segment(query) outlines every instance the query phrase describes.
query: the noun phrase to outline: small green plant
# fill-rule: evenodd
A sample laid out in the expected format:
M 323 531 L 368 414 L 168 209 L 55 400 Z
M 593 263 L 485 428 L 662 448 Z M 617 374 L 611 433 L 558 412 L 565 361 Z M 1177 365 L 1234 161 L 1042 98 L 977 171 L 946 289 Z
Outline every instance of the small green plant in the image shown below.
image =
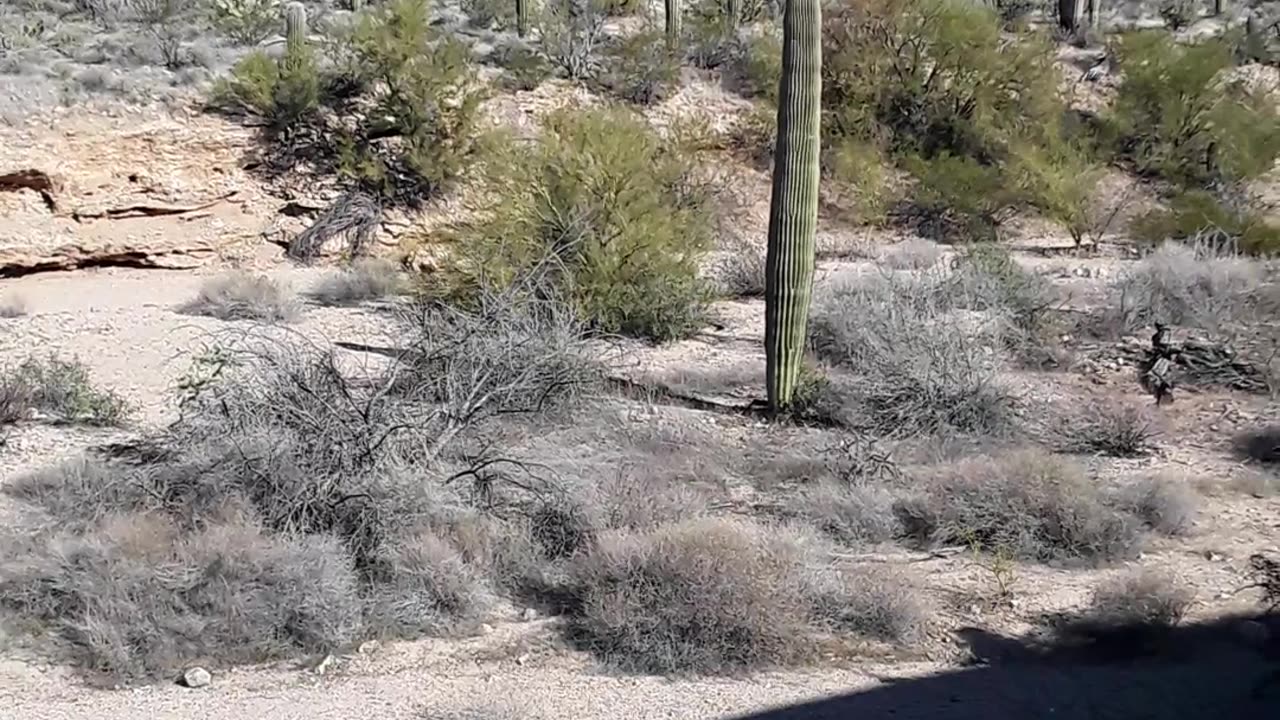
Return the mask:
M 453 229 L 457 262 L 442 275 L 449 290 L 464 296 L 485 285 L 504 286 L 523 271 L 548 261 L 564 267 L 563 282 L 585 318 L 601 331 L 663 340 L 685 335 L 699 324 L 711 290 L 698 274 L 699 263 L 712 246 L 707 192 L 692 179 L 696 154 L 674 136 L 661 138 L 639 117 L 622 108 L 582 109 L 566 109 L 550 116 L 537 143 L 512 145 L 490 165 L 485 186 L 491 201 L 475 221 L 460 224 Z
M 1006 545 L 999 544 L 987 549 L 976 536 L 971 536 L 968 542 L 971 555 L 971 565 L 984 571 L 991 580 L 997 602 L 1006 603 L 1012 598 L 1014 587 L 1018 580 L 1016 558 Z
M 522 91 L 528 91 L 536 88 L 553 75 L 553 68 L 541 52 L 523 43 L 514 43 L 504 46 L 496 51 L 496 63 L 506 71 L 502 81 L 507 88 Z
M 85 366 L 77 360 L 68 361 L 51 354 L 46 358 L 29 358 L 16 368 L 0 372 L 0 425 L 26 418 L 33 409 L 56 422 L 94 426 L 113 426 L 122 424 L 129 416 L 129 408 L 126 402 L 113 392 L 101 390 L 95 387 Z
M 570 80 L 582 80 L 588 78 L 596 68 L 597 62 L 596 53 L 603 36 L 606 13 L 598 0 L 547 0 L 542 4 L 539 25 L 541 32 L 540 42 L 544 53 Z
M 1104 169 L 1101 164 L 1093 160 L 1089 150 L 1076 143 L 1058 142 L 1043 144 L 1020 142 L 1011 147 L 1011 162 L 1008 169 L 1009 181 L 1022 192 L 1025 199 L 1049 218 L 1058 222 L 1067 230 L 1078 249 L 1086 239 L 1102 231 L 1102 221 L 1095 209 L 1097 190 Z
M 314 52 L 306 38 L 306 12 L 300 4 L 293 3 L 286 14 L 286 50 L 280 61 L 272 60 L 264 51 L 255 50 L 244 57 L 233 67 L 230 78 L 218 82 L 213 91 L 213 100 L 216 105 L 256 114 L 268 120 L 273 130 L 287 135 L 298 127 L 301 121 L 314 114 L 320 105 L 320 76 Z
M 178 379 L 176 386 L 179 408 L 185 409 L 198 402 L 206 391 L 221 379 L 227 370 L 236 366 L 237 362 L 235 355 L 223 346 L 214 345 L 203 348 L 200 352 L 194 355 L 188 371 Z
M 958 236 L 981 240 L 996 240 L 998 229 L 1022 198 L 1021 193 L 1009 185 L 1000 169 L 967 157 L 946 152 L 930 159 L 917 156 L 905 159 L 902 164 L 916 179 L 912 202 L 922 215 L 926 234 L 945 238 Z
M 666 98 L 679 83 L 680 67 L 677 57 L 666 51 L 664 34 L 656 30 L 647 30 L 622 38 L 611 48 L 606 57 L 605 70 L 600 82 L 619 98 L 639 105 L 650 105 Z
M 277 30 L 280 24 L 281 4 L 279 0 L 212 0 L 208 8 L 213 26 L 235 42 L 244 45 L 254 45 L 264 40 Z
M 1129 227 L 1133 236 L 1153 248 L 1168 240 L 1181 242 L 1210 241 L 1225 250 L 1234 249 L 1246 253 L 1266 256 L 1280 251 L 1280 226 L 1245 203 L 1235 208 L 1208 191 L 1192 190 L 1175 195 L 1167 208 L 1154 210 L 1134 218 Z

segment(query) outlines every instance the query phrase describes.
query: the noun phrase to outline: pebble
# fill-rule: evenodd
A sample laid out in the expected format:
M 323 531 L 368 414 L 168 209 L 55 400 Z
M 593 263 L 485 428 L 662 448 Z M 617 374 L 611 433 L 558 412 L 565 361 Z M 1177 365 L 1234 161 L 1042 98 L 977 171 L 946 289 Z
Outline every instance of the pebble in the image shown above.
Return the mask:
M 538 611 L 534 608 L 526 608 L 522 614 L 522 619 L 527 622 L 537 619 L 538 615 Z
M 211 674 L 205 669 L 201 667 L 193 667 L 186 670 L 183 674 L 183 684 L 189 688 L 199 688 L 207 686 L 211 683 Z

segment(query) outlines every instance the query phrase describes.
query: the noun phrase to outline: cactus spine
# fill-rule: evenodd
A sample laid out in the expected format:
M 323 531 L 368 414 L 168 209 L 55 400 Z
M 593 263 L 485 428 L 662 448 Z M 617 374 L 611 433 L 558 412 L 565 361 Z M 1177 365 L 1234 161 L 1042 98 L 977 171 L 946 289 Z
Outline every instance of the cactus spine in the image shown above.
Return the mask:
M 530 0 L 516 0 L 516 14 L 517 34 L 519 38 L 524 38 L 528 31 L 528 5 Z
M 674 51 L 679 45 L 682 31 L 681 20 L 681 16 L 682 10 L 680 0 L 664 0 L 665 24 L 666 43 L 669 50 Z
M 788 0 L 784 12 L 783 64 L 779 88 L 776 147 L 772 186 L 766 267 L 766 383 L 769 408 L 775 412 L 785 410 L 792 402 L 800 378 L 815 266 L 815 239 L 818 203 L 821 72 L 821 0 Z
M 288 5 L 285 18 L 286 32 L 286 56 L 296 56 L 304 47 L 306 43 L 306 9 L 300 2 L 293 2 Z

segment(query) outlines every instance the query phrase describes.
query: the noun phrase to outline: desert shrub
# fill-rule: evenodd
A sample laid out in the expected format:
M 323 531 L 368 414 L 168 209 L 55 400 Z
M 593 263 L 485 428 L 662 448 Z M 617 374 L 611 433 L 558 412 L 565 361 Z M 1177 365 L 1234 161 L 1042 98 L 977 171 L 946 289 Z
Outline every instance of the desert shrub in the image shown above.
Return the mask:
M 789 504 L 788 510 L 841 543 L 854 546 L 890 540 L 901 534 L 901 526 L 894 512 L 895 496 L 888 489 L 867 485 L 856 485 L 827 481 L 804 487 Z
M 129 415 L 128 404 L 113 392 L 96 388 L 84 365 L 78 361 L 66 361 L 52 354 L 43 359 L 31 357 L 16 367 L 0 371 L 0 425 L 26 419 L 33 409 L 50 417 L 57 422 L 95 426 L 121 425 Z
M 244 45 L 254 45 L 264 40 L 280 29 L 283 15 L 281 3 L 277 0 L 212 0 L 209 5 L 209 12 L 213 26 L 235 42 Z
M 1174 576 L 1167 573 L 1144 568 L 1117 576 L 1099 586 L 1092 595 L 1089 606 L 1077 627 L 1088 626 L 1096 631 L 1137 629 L 1145 627 L 1153 629 L 1170 627 L 1179 623 L 1194 601 L 1194 592 Z
M 981 548 L 1006 552 L 1017 558 L 1042 561 L 1073 560 L 1098 563 L 1129 557 L 1136 551 L 1139 538 L 1138 523 L 1109 504 L 1104 489 L 1080 467 L 1067 459 L 1027 449 L 999 457 L 972 457 L 920 474 L 916 495 L 899 500 L 898 512 L 908 530 L 920 540 L 952 544 L 976 545 Z
M 1044 3 L 1037 0 L 995 0 L 993 5 L 1002 22 L 1008 27 L 1013 27 L 1026 20 L 1029 15 L 1037 10 L 1043 9 Z
M 780 33 L 767 31 L 752 35 L 743 42 L 741 52 L 737 54 L 734 70 L 738 81 L 738 90 L 744 95 L 761 99 L 772 105 L 776 105 L 782 68 L 782 43 Z
M 812 652 L 815 629 L 832 622 L 856 631 L 886 635 L 912 634 L 920 617 L 902 596 L 881 586 L 861 588 L 856 572 L 845 578 L 832 570 L 819 580 L 808 565 L 817 561 L 815 546 L 794 534 L 741 521 L 701 519 L 663 527 L 647 533 L 607 533 L 593 550 L 577 559 L 571 572 L 582 603 L 573 621 L 578 642 L 606 660 L 621 667 L 656 672 L 732 672 L 802 660 Z
M 423 530 L 407 537 L 398 537 L 386 544 L 374 559 L 375 582 L 370 596 L 365 618 L 383 634 L 393 637 L 410 637 L 426 634 L 440 634 L 455 628 L 460 619 L 478 616 L 489 602 L 484 581 L 475 568 L 466 563 L 461 553 L 452 544 L 429 530 Z
M 1160 16 L 1168 28 L 1176 31 L 1186 28 L 1197 20 L 1199 16 L 1199 3 L 1194 0 L 1164 0 L 1159 6 L 1158 11 Z
M 1092 150 L 1080 142 L 1054 138 L 1040 144 L 1024 142 L 1015 143 L 1012 147 L 1008 181 L 1022 193 L 1025 200 L 1047 217 L 1059 223 L 1067 230 L 1076 246 L 1081 246 L 1086 238 L 1105 229 L 1095 208 L 1097 189 L 1103 173 L 1103 165 L 1095 160 Z
M 267 119 L 275 131 L 285 133 L 292 131 L 303 120 L 309 117 L 319 109 L 321 80 L 313 51 L 306 44 L 291 48 L 278 62 L 257 49 L 241 58 L 232 69 L 230 77 L 217 82 L 212 92 L 212 101 L 219 107 L 252 113 Z
M 914 155 L 904 161 L 905 168 L 917 180 L 912 196 L 913 209 L 922 216 L 917 226 L 920 231 L 938 239 L 969 238 L 980 240 L 996 240 L 997 228 L 1018 204 L 1021 198 L 1019 191 L 1010 185 L 999 168 L 983 164 L 971 158 L 943 152 L 930 160 Z
M 1268 220 L 1264 214 L 1245 204 L 1229 204 L 1210 192 L 1192 190 L 1174 195 L 1167 209 L 1156 209 L 1134 218 L 1129 228 L 1134 237 L 1154 247 L 1170 240 L 1195 244 L 1213 244 L 1225 249 L 1233 247 L 1244 253 L 1264 256 L 1280 252 L 1280 227 Z
M 979 243 L 971 246 L 953 262 L 952 270 L 941 290 L 950 295 L 950 302 L 958 307 L 1002 314 L 1022 336 L 1013 339 L 1024 340 L 1042 330 L 1046 326 L 1048 313 L 1060 304 L 1060 299 L 1049 281 L 1023 268 L 1006 249 L 994 244 Z
M 350 267 L 330 275 L 321 280 L 309 294 L 324 305 L 341 305 L 381 299 L 398 293 L 404 288 L 404 282 L 398 267 L 389 261 L 366 258 L 355 261 Z
M 553 68 L 545 56 L 538 50 L 523 42 L 513 42 L 501 46 L 495 50 L 495 62 L 506 71 L 503 80 L 506 87 L 517 90 L 524 91 L 534 90 L 553 74 Z
M 196 298 L 181 306 L 180 311 L 188 314 L 209 316 L 223 320 L 257 320 L 269 322 L 291 322 L 297 318 L 300 312 L 299 305 L 288 289 L 268 276 L 239 272 L 220 275 L 209 279 L 202 283 Z
M 651 105 L 668 97 L 678 84 L 680 72 L 679 59 L 666 50 L 665 37 L 661 30 L 645 30 L 617 40 L 606 53 L 603 70 L 599 82 L 613 94 L 626 101 L 642 105 Z
M 482 146 L 479 107 L 485 93 L 470 61 L 470 50 L 462 41 L 431 25 L 429 4 L 424 0 L 396 0 L 362 16 L 350 39 L 353 61 L 359 77 L 375 90 L 371 125 L 343 144 L 341 169 L 363 187 L 383 197 L 412 199 L 435 194 L 465 172 L 475 161 Z M 379 136 L 395 136 L 400 140 L 392 146 L 375 141 Z
M 907 645 L 923 641 L 933 611 L 920 588 L 909 578 L 901 573 L 872 567 L 842 570 L 828 567 L 825 573 L 813 575 L 810 581 L 819 623 L 836 631 L 852 632 L 859 636 Z
M 878 257 L 878 263 L 895 270 L 912 270 L 916 271 L 929 269 L 936 265 L 943 255 L 942 247 L 936 243 L 920 238 L 911 238 L 883 248 Z
M 1236 454 L 1241 458 L 1264 464 L 1275 465 L 1280 464 L 1280 425 L 1271 425 L 1239 434 L 1234 441 Z
M 1192 527 L 1197 508 L 1200 503 L 1199 498 L 1185 478 L 1167 474 L 1153 474 L 1134 482 L 1121 490 L 1118 501 L 1121 506 L 1142 520 L 1153 530 L 1163 535 L 1178 536 L 1187 534 Z
M 143 35 L 149 39 L 160 63 L 169 70 L 179 70 L 191 63 L 191 56 L 188 41 L 200 9 L 197 3 L 192 0 L 133 0 L 130 4 L 134 16 Z
M 904 277 L 889 275 L 834 283 L 820 292 L 813 306 L 810 337 L 817 356 L 850 373 L 850 391 L 856 406 L 849 414 L 874 434 L 899 436 L 945 430 L 992 432 L 1001 430 L 1008 423 L 1011 398 L 996 380 L 1005 341 L 1001 323 L 959 312 L 951 298 L 937 289 L 947 280 L 937 273 L 924 272 Z
M 822 162 L 829 176 L 838 182 L 839 188 L 835 196 L 853 215 L 852 219 L 863 224 L 874 224 L 885 219 L 891 207 L 898 198 L 890 179 L 890 162 L 876 144 L 852 137 L 844 137 L 833 140 L 833 144 L 824 151 Z
M 605 11 L 600 0 L 549 0 L 541 6 L 539 21 L 541 47 L 545 55 L 571 80 L 582 80 L 591 76 L 598 66 L 597 52 L 604 36 Z
M 711 246 L 709 207 L 704 189 L 692 180 L 696 154 L 676 139 L 659 137 L 638 117 L 622 109 L 573 109 L 550 116 L 536 145 L 512 147 L 508 156 L 494 163 L 487 189 L 493 204 L 475 221 L 455 227 L 457 263 L 444 274 L 452 292 L 465 294 L 486 283 L 504 284 L 521 271 L 551 259 L 563 266 L 565 283 L 584 317 L 601 331 L 664 340 L 688 333 L 699 324 L 709 293 L 698 273 L 699 264 Z
M 0 319 L 10 319 L 20 317 L 27 313 L 27 306 L 25 302 L 22 298 L 15 295 L 8 295 L 0 299 Z
M 1257 310 L 1265 273 L 1261 264 L 1252 259 L 1221 253 L 1210 247 L 1198 248 L 1166 241 L 1157 249 L 1135 264 L 1114 283 L 1113 292 L 1118 295 L 1117 310 L 1119 323 L 1124 330 L 1135 330 L 1158 322 L 1195 327 L 1217 332 L 1251 319 Z
M 494 28 L 500 30 L 512 29 L 516 25 L 515 3 L 502 0 L 462 0 L 459 4 L 460 9 L 474 26 L 482 28 Z
M 1154 448 L 1155 431 L 1150 415 L 1131 403 L 1095 403 L 1065 414 L 1057 420 L 1051 430 L 1052 437 L 1061 453 L 1093 454 L 1124 458 L 1140 457 L 1149 454 Z
M 1165 32 L 1138 32 L 1121 37 L 1114 48 L 1122 79 L 1110 119 L 1119 140 L 1119 150 L 1142 172 L 1153 173 L 1187 185 L 1207 188 L 1219 184 L 1231 185 L 1269 171 L 1280 153 L 1280 116 L 1269 100 L 1238 82 L 1224 82 L 1222 75 L 1233 64 L 1229 44 L 1217 38 L 1194 44 L 1179 43 Z
M 264 534 L 255 526 L 234 522 L 217 523 L 186 535 L 169 519 L 157 514 L 128 513 L 105 516 L 89 535 L 46 535 L 31 543 L 25 555 L 5 557 L 0 570 L 0 601 L 27 617 L 44 622 L 68 643 L 72 655 L 88 669 L 124 679 L 152 678 L 197 658 L 216 658 L 223 662 L 254 662 L 290 653 L 333 650 L 353 640 L 361 619 L 356 577 L 339 542 L 321 537 L 291 539 Z
M 758 242 L 744 236 L 735 236 L 734 240 L 724 249 L 717 275 L 722 291 L 734 297 L 764 297 L 766 277 L 765 271 L 766 249 Z

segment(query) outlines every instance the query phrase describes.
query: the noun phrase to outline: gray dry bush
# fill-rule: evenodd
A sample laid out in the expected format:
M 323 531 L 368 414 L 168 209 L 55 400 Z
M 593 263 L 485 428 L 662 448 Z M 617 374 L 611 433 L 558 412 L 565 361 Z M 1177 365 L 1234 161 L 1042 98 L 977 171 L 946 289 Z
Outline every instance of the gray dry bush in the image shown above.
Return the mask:
M 1148 412 L 1133 404 L 1113 402 L 1095 402 L 1077 406 L 1054 419 L 1049 428 L 1050 442 L 1061 452 L 1125 458 L 1143 457 L 1154 449 L 1155 428 L 1153 419 Z
M 1157 632 L 1174 626 L 1183 618 L 1195 599 L 1194 592 L 1173 575 L 1148 568 L 1141 568 L 1115 577 L 1099 586 L 1094 592 L 1089 606 L 1082 616 L 1068 623 L 1062 628 L 1064 634 L 1084 637 L 1103 636 L 1118 632 L 1134 638 L 1133 633 Z
M 939 244 L 923 238 L 911 238 L 883 248 L 879 253 L 878 262 L 886 267 L 896 270 L 924 270 L 934 266 L 942 257 L 944 253 L 942 248 Z
M 389 261 L 369 258 L 363 258 L 355 261 L 350 267 L 329 275 L 319 281 L 309 294 L 314 299 L 324 305 L 347 305 L 384 298 L 401 292 L 405 284 L 399 268 Z
M 1228 333 L 1231 329 L 1255 321 L 1263 304 L 1266 270 L 1261 261 L 1246 256 L 1216 253 L 1205 247 L 1195 247 L 1167 241 L 1149 255 L 1132 266 L 1115 284 L 1113 292 L 1117 299 L 1110 306 L 1116 308 L 1115 330 L 1129 332 L 1149 326 L 1156 322 L 1198 328 L 1215 333 Z
M 1023 450 L 995 457 L 973 457 L 916 472 L 911 491 L 903 494 L 896 509 L 909 535 L 925 542 L 966 545 L 1006 552 L 1019 559 L 1075 561 L 1097 564 L 1133 556 L 1139 548 L 1141 522 L 1116 504 L 1103 486 L 1068 458 L 1046 454 L 1038 450 Z
M 1119 490 L 1117 504 L 1144 522 L 1154 531 L 1163 535 L 1180 536 L 1191 532 L 1197 510 L 1201 503 L 1200 497 L 1193 489 L 1187 479 L 1174 474 L 1162 473 L 1147 476 Z
M 1280 424 L 1262 427 L 1242 433 L 1235 438 L 1235 446 L 1236 454 L 1244 459 L 1275 467 L 1280 467 Z
M 905 591 L 906 584 L 852 570 L 832 573 L 818 545 L 802 533 L 736 520 L 703 518 L 640 533 L 616 532 L 603 535 L 594 550 L 572 564 L 572 581 L 579 589 L 582 607 L 574 625 L 578 642 L 622 668 L 657 672 L 728 672 L 804 660 L 815 652 L 814 627 L 834 626 L 863 635 L 897 641 L 917 638 L 926 613 L 915 594 Z
M 852 485 L 832 480 L 825 480 L 806 486 L 790 501 L 788 511 L 842 543 L 853 546 L 890 540 L 902 534 L 902 527 L 894 511 L 896 497 L 889 489 L 872 485 Z
M 296 297 L 277 281 L 269 277 L 245 272 L 231 272 L 209 279 L 203 283 L 196 298 L 181 306 L 180 311 L 187 314 L 208 316 L 224 320 L 254 320 L 268 322 L 293 322 L 300 315 L 301 307 Z
M 744 236 L 736 236 L 723 251 L 719 266 L 718 278 L 721 291 L 733 297 L 764 297 L 766 274 L 765 268 L 766 252 L 761 245 Z
M 128 417 L 128 407 L 124 400 L 109 390 L 95 388 L 84 365 L 78 361 L 67 361 L 51 355 L 46 358 L 31 357 L 16 367 L 0 370 L 0 425 L 27 419 L 36 411 L 54 422 L 95 426 L 121 425 Z
M 819 290 L 812 313 L 811 340 L 817 356 L 846 373 L 836 385 L 847 389 L 853 407 L 848 409 L 849 422 L 877 436 L 903 436 L 951 430 L 986 433 L 1001 433 L 1009 423 L 1013 400 L 998 381 L 1006 335 L 1006 322 L 999 314 L 974 312 L 960 307 L 973 298 L 961 298 L 950 276 L 938 270 L 903 274 L 895 273 L 853 278 L 838 278 Z

